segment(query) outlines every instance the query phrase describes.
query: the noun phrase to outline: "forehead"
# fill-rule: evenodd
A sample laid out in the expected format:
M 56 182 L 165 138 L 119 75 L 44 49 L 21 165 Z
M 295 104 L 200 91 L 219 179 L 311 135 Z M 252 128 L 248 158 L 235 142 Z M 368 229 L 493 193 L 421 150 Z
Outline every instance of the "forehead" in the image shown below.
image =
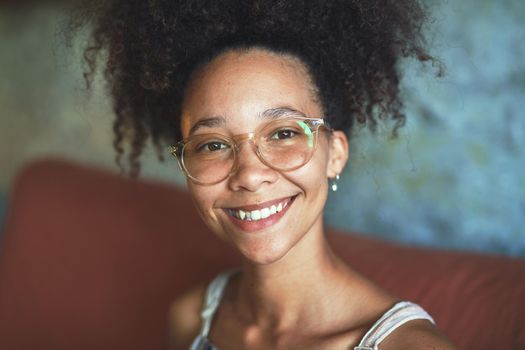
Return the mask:
M 222 54 L 196 71 L 193 75 L 186 90 L 183 106 L 181 124 L 183 135 L 187 136 L 189 129 L 200 119 L 219 116 L 229 121 L 239 124 L 245 119 L 258 115 L 265 110 L 273 108 L 287 107 L 301 111 L 306 114 L 319 112 L 310 109 L 319 109 L 316 102 L 315 91 L 306 67 L 299 59 L 289 55 L 283 55 L 259 49 L 254 49 L 247 51 L 229 51 Z

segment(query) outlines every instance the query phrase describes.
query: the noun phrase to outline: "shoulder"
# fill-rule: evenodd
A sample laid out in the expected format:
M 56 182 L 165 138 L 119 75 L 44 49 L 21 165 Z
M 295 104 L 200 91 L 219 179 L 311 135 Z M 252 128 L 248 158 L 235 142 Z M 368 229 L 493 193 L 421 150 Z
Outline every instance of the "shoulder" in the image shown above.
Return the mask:
M 200 314 L 203 304 L 207 286 L 204 283 L 193 288 L 176 298 L 171 304 L 168 317 L 168 324 L 170 336 L 171 349 L 175 350 L 182 349 L 188 349 L 196 336 L 198 335 L 201 324 Z
M 443 350 L 457 350 L 457 348 L 430 322 L 426 320 L 414 320 L 406 323 L 387 337 L 381 345 L 381 349 L 386 350 L 418 350 L 422 349 Z

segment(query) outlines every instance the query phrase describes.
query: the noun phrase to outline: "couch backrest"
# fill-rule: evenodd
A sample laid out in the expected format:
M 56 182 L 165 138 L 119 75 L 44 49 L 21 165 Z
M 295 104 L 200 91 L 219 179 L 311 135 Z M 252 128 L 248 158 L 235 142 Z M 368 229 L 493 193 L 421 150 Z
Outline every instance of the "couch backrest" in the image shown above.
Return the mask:
M 183 191 L 165 184 L 127 180 L 115 175 L 61 161 L 34 162 L 20 174 L 12 192 L 0 258 L 0 349 L 77 349 L 167 349 L 166 313 L 171 300 L 180 292 L 199 282 L 207 280 L 224 269 L 238 264 L 238 259 L 232 251 L 209 232 L 199 219 L 188 195 Z M 400 246 L 355 235 L 342 235 L 332 231 L 329 237 L 336 252 L 351 265 L 399 296 L 422 304 L 435 318 L 439 327 L 463 349 L 486 349 L 500 347 L 512 349 L 525 348 L 525 264 L 523 260 L 463 253 L 447 252 Z

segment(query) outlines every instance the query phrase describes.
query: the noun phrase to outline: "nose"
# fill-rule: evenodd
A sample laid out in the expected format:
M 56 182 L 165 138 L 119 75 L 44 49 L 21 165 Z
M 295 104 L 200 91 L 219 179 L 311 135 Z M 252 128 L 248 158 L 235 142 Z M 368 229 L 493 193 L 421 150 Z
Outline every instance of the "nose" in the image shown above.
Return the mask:
M 252 192 L 256 192 L 265 186 L 273 183 L 277 181 L 279 175 L 277 171 L 264 164 L 258 156 L 251 140 L 250 141 L 241 143 L 238 147 L 235 169 L 228 180 L 230 189 L 234 191 L 239 191 L 243 190 Z

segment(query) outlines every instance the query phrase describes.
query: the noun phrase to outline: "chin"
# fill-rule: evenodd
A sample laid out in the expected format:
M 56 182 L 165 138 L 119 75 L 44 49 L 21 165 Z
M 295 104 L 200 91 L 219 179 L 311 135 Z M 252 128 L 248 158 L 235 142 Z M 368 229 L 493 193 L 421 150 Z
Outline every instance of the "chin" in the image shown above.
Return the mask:
M 268 265 L 276 262 L 282 259 L 290 250 L 292 248 L 290 243 L 285 241 L 277 241 L 279 242 L 264 240 L 254 240 L 250 242 L 234 242 L 234 244 L 244 260 L 249 263 L 255 265 Z

